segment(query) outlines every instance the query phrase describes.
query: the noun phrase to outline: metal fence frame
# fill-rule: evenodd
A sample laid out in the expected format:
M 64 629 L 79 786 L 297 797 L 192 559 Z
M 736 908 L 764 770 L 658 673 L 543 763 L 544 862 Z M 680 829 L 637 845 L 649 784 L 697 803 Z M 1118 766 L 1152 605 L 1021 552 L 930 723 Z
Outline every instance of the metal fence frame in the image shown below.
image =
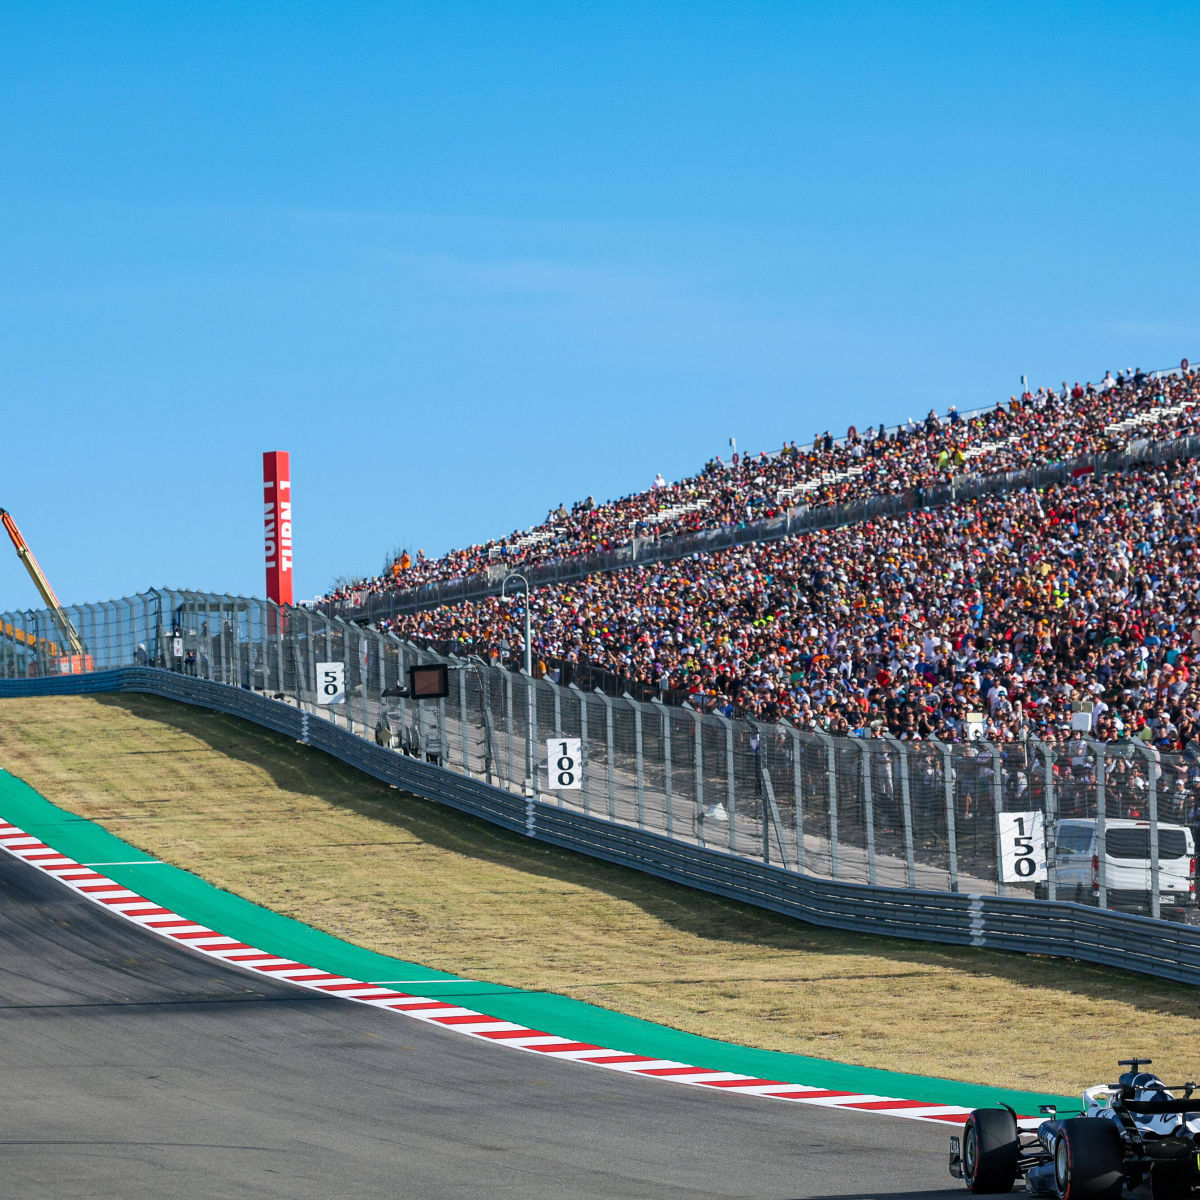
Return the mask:
M 0 697 L 114 691 L 148 693 L 240 717 L 325 752 L 386 783 L 484 819 L 521 835 L 821 926 L 919 940 L 1075 958 L 1193 985 L 1200 982 L 1200 928 L 1055 901 L 877 886 L 822 879 L 777 865 L 689 842 L 514 792 L 380 745 L 306 708 L 244 687 L 230 686 L 165 668 L 129 667 L 67 676 L 0 679 Z
M 68 610 L 96 671 L 136 666 L 270 696 L 360 737 L 519 796 L 528 805 L 545 804 L 818 879 L 900 889 L 1052 900 L 1063 898 L 1054 834 L 1060 818 L 1094 817 L 1102 851 L 1109 819 L 1138 815 L 1148 822 L 1152 868 L 1144 899 L 1149 916 L 1160 917 L 1160 823 L 1182 824 L 1200 790 L 1200 758 L 1165 754 L 1136 741 L 1104 745 L 1081 736 L 1054 748 L 1035 739 L 1014 744 L 902 742 L 892 737 L 839 738 L 781 723 L 742 720 L 552 683 L 471 658 L 446 658 L 387 634 L 304 609 L 280 609 L 269 601 L 188 591 L 152 590 L 136 596 Z M 0 680 L 43 680 L 79 663 L 50 649 L 63 641 L 51 613 L 0 614 Z M 1002 879 L 999 814 L 1041 812 L 1047 835 L 1048 879 L 1037 885 Z M 450 696 L 432 703 L 386 696 L 416 663 L 444 662 L 452 682 Z M 582 789 L 554 792 L 544 764 L 550 739 L 580 736 Z M 1071 899 L 1128 907 L 1129 895 L 1111 896 L 1104 852 L 1091 888 L 1076 880 Z M 326 706 L 316 690 L 318 662 L 345 664 L 345 703 Z

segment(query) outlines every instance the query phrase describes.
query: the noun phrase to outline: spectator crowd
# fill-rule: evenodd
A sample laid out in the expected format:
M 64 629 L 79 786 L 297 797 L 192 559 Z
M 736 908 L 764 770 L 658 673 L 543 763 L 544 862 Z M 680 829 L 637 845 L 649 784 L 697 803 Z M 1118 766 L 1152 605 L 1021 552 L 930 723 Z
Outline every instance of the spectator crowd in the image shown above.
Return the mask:
M 1200 592 L 1197 587 L 1197 529 L 1200 518 L 1200 463 L 1187 461 L 1048 487 L 1018 490 L 845 527 L 598 575 L 533 591 L 534 648 L 539 674 L 584 662 L 689 700 L 696 708 L 794 721 L 800 727 L 863 736 L 886 732 L 905 740 L 965 740 L 977 720 L 989 740 L 1013 743 L 1029 733 L 1065 745 L 1072 736 L 1072 713 L 1087 712 L 1091 736 L 1108 741 L 1137 737 L 1167 752 L 1200 747 Z M 399 635 L 512 664 L 522 658 L 523 594 L 428 610 L 384 623 Z M 1193 381 L 1157 384 L 1176 395 Z
M 334 590 L 324 599 L 358 605 L 371 594 L 470 576 L 497 564 L 513 568 L 615 550 L 639 538 L 663 538 L 766 520 L 792 508 L 816 508 L 881 496 L 910 493 L 968 475 L 994 475 L 1078 458 L 1127 446 L 1141 439 L 1161 440 L 1200 432 L 1200 380 L 1194 372 L 1149 375 L 1130 369 L 1115 377 L 1108 372 L 1100 383 L 1036 389 L 974 414 L 960 414 L 953 408 L 942 418 L 931 410 L 921 422 L 910 420 L 892 429 L 851 427 L 843 439 L 824 432 L 802 447 L 791 441 L 778 452 L 711 460 L 699 474 L 670 484 L 659 476 L 649 490 L 599 505 L 592 497 L 553 508 L 540 526 L 433 558 L 403 553 L 383 575 Z

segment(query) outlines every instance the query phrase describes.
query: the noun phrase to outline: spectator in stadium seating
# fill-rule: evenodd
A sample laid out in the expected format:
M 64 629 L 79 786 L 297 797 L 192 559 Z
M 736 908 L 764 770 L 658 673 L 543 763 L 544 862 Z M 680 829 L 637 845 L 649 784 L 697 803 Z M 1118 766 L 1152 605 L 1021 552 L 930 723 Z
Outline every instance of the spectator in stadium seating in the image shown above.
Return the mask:
M 855 430 L 839 445 L 827 430 L 807 451 L 787 443 L 779 454 L 736 455 L 732 465 L 715 458 L 697 475 L 672 484 L 656 480 L 647 491 L 601 505 L 590 497 L 569 507 L 561 503 L 534 529 L 428 560 L 421 551 L 410 567 L 330 593 L 330 599 L 355 603 L 376 592 L 468 576 L 499 560 L 511 567 L 572 558 L 626 546 L 635 538 L 659 538 L 736 526 L 780 515 L 790 507 L 819 508 L 875 496 L 920 494 L 926 488 L 956 476 L 996 474 L 1059 461 L 1070 461 L 1147 437 L 1165 439 L 1200 431 L 1196 375 L 1152 377 L 1128 368 L 1118 379 L 1109 370 L 1100 386 L 1064 383 L 1060 392 L 1043 387 L 994 408 L 963 416 L 953 406 L 942 423 L 931 412 L 919 426 L 911 418 L 889 434 L 882 426 L 861 435 Z
M 1200 464 L 1190 462 L 1039 490 L 1028 489 L 808 535 L 608 573 L 533 591 L 539 662 L 596 665 L 638 683 L 685 695 L 699 708 L 734 711 L 837 732 L 887 730 L 904 740 L 966 738 L 966 713 L 982 712 L 988 740 L 1013 741 L 1024 731 L 1055 739 L 1069 729 L 1072 705 L 1092 704 L 1092 737 L 1114 741 L 1136 737 L 1170 751 L 1198 745 L 1200 694 L 1193 679 L 1192 656 L 1200 652 L 1200 603 L 1195 585 L 1196 525 L 1200 517 Z M 389 624 L 399 634 L 515 663 L 520 642 L 519 604 L 494 598 L 405 616 Z M 1065 757 L 1080 778 L 1093 768 L 1082 741 L 1072 736 Z

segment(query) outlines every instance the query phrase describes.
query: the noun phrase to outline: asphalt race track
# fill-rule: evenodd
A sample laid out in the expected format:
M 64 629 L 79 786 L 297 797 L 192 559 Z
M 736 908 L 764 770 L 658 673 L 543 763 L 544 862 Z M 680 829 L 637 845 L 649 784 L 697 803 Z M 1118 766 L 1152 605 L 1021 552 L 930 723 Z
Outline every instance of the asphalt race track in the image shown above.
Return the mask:
M 493 1046 L 399 1016 L 253 977 L 155 937 L 89 903 L 20 861 L 0 856 L 0 1197 L 229 1198 L 444 1197 L 840 1197 L 845 1200 L 963 1195 L 945 1173 L 948 1130 L 939 1125 L 726 1095 L 613 1073 Z

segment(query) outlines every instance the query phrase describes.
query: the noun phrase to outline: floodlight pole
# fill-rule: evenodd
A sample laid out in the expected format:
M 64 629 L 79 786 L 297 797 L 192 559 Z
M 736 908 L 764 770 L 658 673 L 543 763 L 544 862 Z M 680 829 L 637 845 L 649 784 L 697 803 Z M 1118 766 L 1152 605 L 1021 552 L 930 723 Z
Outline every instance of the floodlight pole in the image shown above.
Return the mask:
M 528 798 L 532 798 L 536 791 L 537 755 L 534 742 L 536 732 L 533 727 L 533 686 L 531 638 L 531 591 L 527 577 L 517 572 L 507 573 L 502 582 L 501 599 L 505 599 L 507 585 L 510 579 L 520 580 L 524 585 L 526 596 L 524 618 L 524 668 L 526 695 L 526 782 L 523 791 Z
M 530 615 L 531 597 L 530 586 L 528 580 L 522 573 L 513 572 L 506 575 L 502 581 L 501 598 L 506 598 L 506 587 L 510 579 L 520 580 L 524 585 L 526 596 L 524 619 L 524 670 L 532 679 L 531 628 L 531 619 Z

